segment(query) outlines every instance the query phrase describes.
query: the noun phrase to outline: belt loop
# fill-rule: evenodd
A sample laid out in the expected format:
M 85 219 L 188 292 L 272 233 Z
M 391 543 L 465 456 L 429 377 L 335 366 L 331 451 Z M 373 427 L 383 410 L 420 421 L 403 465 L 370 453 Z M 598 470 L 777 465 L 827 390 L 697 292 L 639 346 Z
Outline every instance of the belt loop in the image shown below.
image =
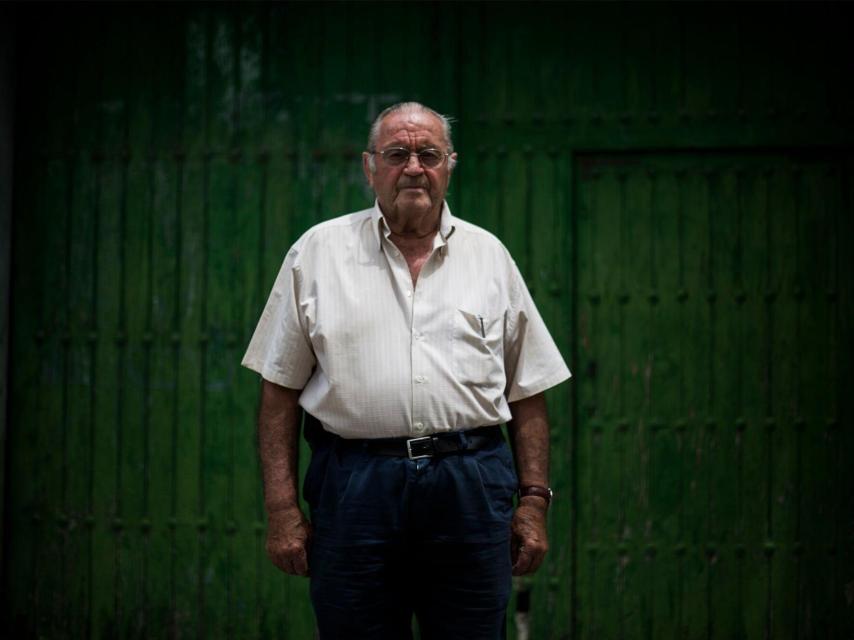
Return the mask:
M 461 450 L 466 451 L 469 449 L 469 437 L 465 431 L 458 431 L 458 436 L 461 446 Z

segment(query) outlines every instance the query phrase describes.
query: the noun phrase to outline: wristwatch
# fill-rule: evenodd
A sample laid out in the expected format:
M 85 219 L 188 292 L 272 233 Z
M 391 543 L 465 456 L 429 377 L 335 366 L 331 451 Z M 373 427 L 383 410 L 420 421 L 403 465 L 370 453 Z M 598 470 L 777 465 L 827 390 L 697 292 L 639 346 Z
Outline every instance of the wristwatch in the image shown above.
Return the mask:
M 547 506 L 549 505 L 553 496 L 553 490 L 549 487 L 545 487 L 537 485 L 528 485 L 519 487 L 518 492 L 519 499 L 526 496 L 537 496 L 545 499 Z

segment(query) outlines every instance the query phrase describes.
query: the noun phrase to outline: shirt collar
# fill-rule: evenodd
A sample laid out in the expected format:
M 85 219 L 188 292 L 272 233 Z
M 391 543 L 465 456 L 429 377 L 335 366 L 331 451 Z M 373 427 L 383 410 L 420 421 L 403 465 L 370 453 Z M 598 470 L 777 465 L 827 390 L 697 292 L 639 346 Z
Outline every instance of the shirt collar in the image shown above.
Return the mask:
M 453 234 L 455 230 L 455 220 L 446 201 L 444 201 L 440 218 L 440 223 L 439 232 L 434 238 L 433 248 L 444 247 L 444 252 L 447 253 L 447 244 L 448 240 Z M 378 200 L 375 200 L 371 215 L 372 225 L 376 230 L 377 249 L 382 251 L 382 242 L 383 238 L 388 239 L 391 232 L 379 206 Z

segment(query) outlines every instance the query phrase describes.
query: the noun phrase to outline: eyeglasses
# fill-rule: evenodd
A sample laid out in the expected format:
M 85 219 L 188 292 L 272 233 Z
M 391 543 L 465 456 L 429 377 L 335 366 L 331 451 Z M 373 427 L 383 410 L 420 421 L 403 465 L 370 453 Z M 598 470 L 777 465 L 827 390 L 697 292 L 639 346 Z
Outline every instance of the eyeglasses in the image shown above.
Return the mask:
M 381 151 L 370 151 L 372 155 L 379 154 L 389 166 L 396 167 L 404 165 L 408 163 L 412 154 L 416 155 L 422 167 L 433 169 L 440 167 L 444 162 L 449 153 L 433 148 L 424 149 L 417 152 L 413 152 L 405 148 L 399 147 L 392 147 Z

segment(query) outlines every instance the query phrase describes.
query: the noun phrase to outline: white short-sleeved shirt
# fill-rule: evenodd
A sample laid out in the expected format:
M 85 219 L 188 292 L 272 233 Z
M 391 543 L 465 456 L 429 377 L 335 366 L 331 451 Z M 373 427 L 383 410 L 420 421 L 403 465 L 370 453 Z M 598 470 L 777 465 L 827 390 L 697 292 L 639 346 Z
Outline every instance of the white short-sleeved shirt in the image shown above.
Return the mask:
M 453 216 L 445 203 L 431 256 L 421 270 L 415 288 L 404 257 L 389 239 L 389 230 L 376 202 L 374 207 L 320 223 L 306 232 L 287 253 L 242 363 L 273 383 L 301 390 L 300 405 L 321 421 L 326 429 L 345 438 L 410 437 L 504 423 L 511 418 L 508 404 L 541 392 L 569 378 L 570 373 L 533 302 L 520 273 L 504 245 L 491 233 Z

